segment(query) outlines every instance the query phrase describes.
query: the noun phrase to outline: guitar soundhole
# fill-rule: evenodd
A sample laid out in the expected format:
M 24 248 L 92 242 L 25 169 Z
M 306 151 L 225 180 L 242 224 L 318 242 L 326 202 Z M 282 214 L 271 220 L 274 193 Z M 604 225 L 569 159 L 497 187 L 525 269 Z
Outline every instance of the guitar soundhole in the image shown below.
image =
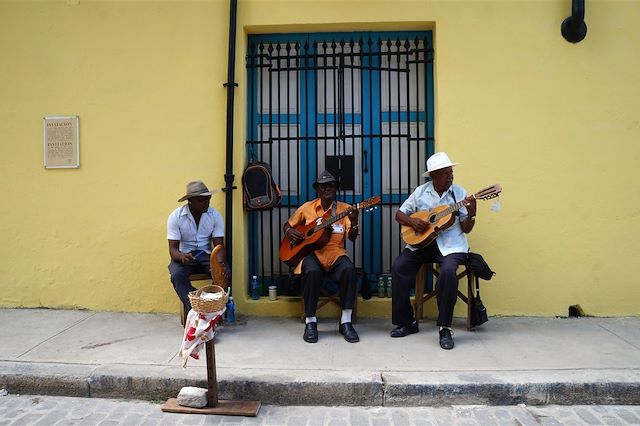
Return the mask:
M 435 215 L 431 215 L 428 220 L 430 224 L 432 224 L 436 222 L 436 215 L 434 214 Z
M 309 237 L 314 234 L 314 229 L 311 229 L 307 232 L 306 237 Z

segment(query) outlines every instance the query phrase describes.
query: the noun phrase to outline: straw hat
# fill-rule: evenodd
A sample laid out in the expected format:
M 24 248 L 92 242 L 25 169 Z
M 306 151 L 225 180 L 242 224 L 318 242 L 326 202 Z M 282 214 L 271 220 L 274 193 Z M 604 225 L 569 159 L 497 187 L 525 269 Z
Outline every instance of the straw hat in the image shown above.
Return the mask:
M 438 152 L 429 157 L 426 164 L 427 168 L 427 172 L 423 173 L 422 177 L 429 177 L 432 172 L 449 167 L 451 167 L 460 164 L 458 163 L 453 163 L 445 152 Z
M 207 188 L 205 184 L 200 180 L 195 180 L 197 181 L 192 181 L 187 184 L 186 189 L 186 194 L 177 201 L 180 202 L 184 201 L 192 197 L 201 196 L 209 196 L 215 194 L 218 190 L 211 191 Z

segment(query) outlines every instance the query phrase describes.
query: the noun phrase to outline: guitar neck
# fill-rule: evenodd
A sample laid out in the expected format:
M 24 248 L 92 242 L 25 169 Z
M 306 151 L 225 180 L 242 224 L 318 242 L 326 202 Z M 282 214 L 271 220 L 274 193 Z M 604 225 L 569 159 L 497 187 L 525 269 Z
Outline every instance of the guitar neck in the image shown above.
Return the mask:
M 451 205 L 450 205 L 445 209 L 436 214 L 435 221 L 436 219 L 436 221 L 448 215 L 457 211 L 463 206 L 464 202 L 465 201 L 460 201 L 456 203 Z
M 461 208 L 463 207 L 465 201 L 463 200 L 460 201 L 448 206 L 445 210 L 442 211 L 437 214 L 435 220 L 438 220 L 448 215 L 457 211 Z M 475 193 L 472 197 L 477 198 Z
M 502 190 L 501 186 L 496 184 L 490 187 L 484 189 L 472 195 L 473 198 L 477 200 L 484 200 L 495 197 L 499 194 Z M 464 199 L 460 201 L 448 206 L 448 207 L 435 215 L 435 219 L 436 221 L 452 213 L 457 211 L 464 206 L 465 201 Z
M 314 232 L 320 231 L 321 230 L 331 225 L 337 221 L 343 218 L 349 214 L 353 211 L 351 208 L 348 209 L 340 213 L 335 216 L 333 216 L 315 227 L 314 228 Z

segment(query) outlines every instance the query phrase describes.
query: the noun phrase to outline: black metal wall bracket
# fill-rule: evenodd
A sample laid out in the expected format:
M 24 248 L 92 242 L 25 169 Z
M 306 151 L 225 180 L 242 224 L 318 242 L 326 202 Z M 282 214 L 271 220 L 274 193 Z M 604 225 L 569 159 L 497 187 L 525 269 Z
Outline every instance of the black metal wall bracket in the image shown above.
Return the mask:
M 577 43 L 581 41 L 586 37 L 587 31 L 587 26 L 584 21 L 585 11 L 585 0 L 572 0 L 572 15 L 564 20 L 561 25 L 561 34 L 568 42 Z

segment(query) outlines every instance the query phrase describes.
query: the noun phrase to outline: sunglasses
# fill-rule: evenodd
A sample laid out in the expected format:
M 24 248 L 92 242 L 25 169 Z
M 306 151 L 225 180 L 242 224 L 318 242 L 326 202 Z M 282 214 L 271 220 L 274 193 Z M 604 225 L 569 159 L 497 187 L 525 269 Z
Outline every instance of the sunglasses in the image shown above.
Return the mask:
M 318 184 L 318 187 L 324 189 L 334 188 L 337 186 L 335 182 L 330 182 L 328 183 L 324 183 Z

